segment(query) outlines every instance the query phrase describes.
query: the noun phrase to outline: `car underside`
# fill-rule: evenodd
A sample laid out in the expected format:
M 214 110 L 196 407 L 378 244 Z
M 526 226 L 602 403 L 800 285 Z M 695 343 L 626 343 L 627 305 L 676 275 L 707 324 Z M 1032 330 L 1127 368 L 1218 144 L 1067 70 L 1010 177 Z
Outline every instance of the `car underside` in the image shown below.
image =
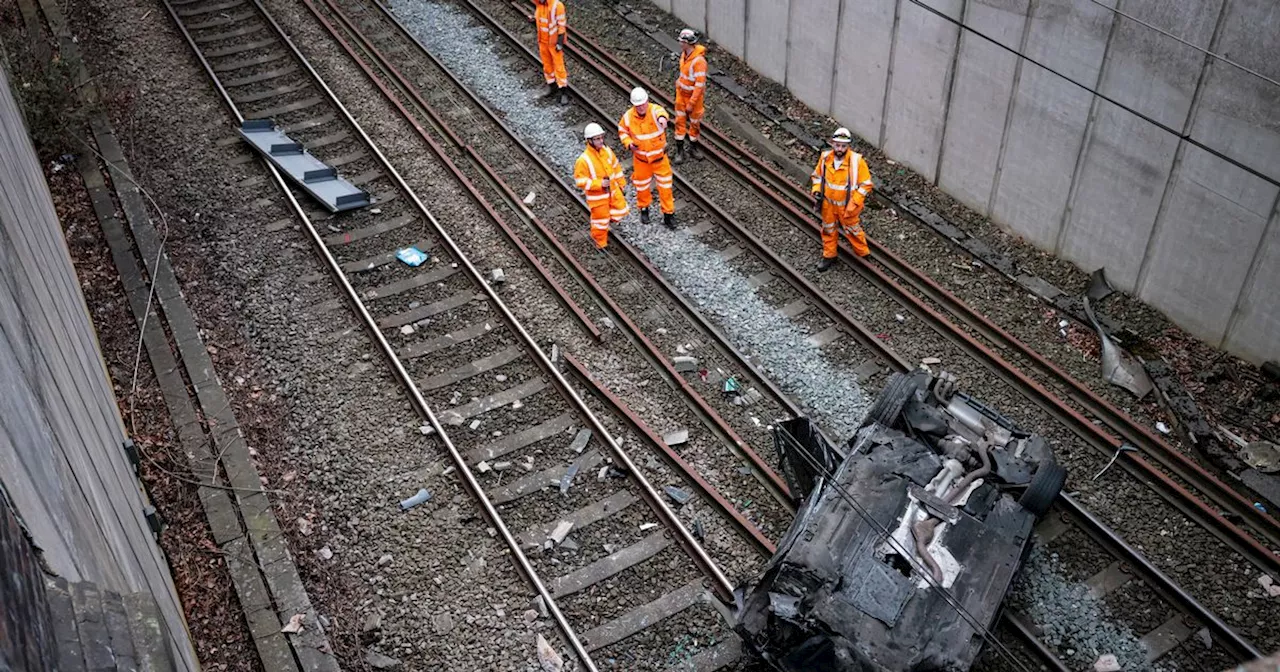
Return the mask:
M 894 375 L 871 408 L 861 428 L 840 451 L 832 447 L 805 417 L 776 424 L 773 436 L 792 492 L 803 499 L 793 524 L 759 579 L 738 589 L 737 629 L 747 647 L 776 668 L 787 672 L 920 671 L 967 671 L 979 652 L 1025 554 L 1034 520 L 1048 510 L 1064 484 L 1065 474 L 1042 437 L 1024 431 L 995 410 L 957 390 L 954 376 L 919 371 Z

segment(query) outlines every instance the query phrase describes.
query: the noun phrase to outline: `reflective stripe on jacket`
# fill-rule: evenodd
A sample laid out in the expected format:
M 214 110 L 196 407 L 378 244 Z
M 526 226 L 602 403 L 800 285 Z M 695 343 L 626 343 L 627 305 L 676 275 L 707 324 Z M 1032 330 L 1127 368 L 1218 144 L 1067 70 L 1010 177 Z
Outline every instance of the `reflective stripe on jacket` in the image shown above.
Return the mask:
M 811 177 L 812 181 L 811 191 L 816 194 L 822 191 L 826 201 L 839 206 L 847 206 L 852 202 L 861 205 L 874 188 L 868 167 L 863 157 L 850 149 L 846 153 L 838 168 L 835 164 L 836 158 L 832 149 L 823 151 Z M 850 168 L 856 165 L 856 182 L 850 188 Z
M 635 156 L 643 160 L 652 162 L 661 158 L 665 151 L 665 130 L 659 128 L 657 121 L 659 117 L 670 120 L 667 110 L 656 104 L 650 102 L 648 112 L 642 117 L 636 112 L 634 107 L 629 108 L 619 121 L 618 130 L 620 140 L 625 147 L 635 146 Z
M 683 96 L 689 96 L 689 104 L 695 106 L 703 99 L 705 92 L 707 72 L 706 49 L 704 45 L 695 45 L 687 57 L 682 54 L 681 58 L 677 86 L 677 92 Z
M 537 4 L 535 14 L 538 30 L 538 37 L 539 43 L 555 43 L 561 35 L 566 34 L 567 28 L 565 6 L 561 0 L 550 0 L 545 4 Z
M 574 176 L 576 185 L 584 191 L 589 206 L 608 199 L 615 179 L 617 185 L 621 185 L 625 179 L 620 163 L 613 151 L 607 145 L 598 150 L 588 145 L 575 162 Z M 609 178 L 611 182 L 610 187 L 605 187 L 604 178 Z

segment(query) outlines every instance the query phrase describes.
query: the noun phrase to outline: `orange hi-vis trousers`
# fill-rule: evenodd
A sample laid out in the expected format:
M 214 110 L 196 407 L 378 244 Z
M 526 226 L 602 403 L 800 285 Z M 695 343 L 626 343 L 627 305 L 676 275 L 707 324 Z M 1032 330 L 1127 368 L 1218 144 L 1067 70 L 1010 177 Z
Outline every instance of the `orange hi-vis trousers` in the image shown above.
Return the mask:
M 688 107 L 688 98 L 692 95 L 678 90 L 676 95 L 675 108 L 675 131 L 674 136 L 676 140 L 682 140 L 687 136 L 690 141 L 697 142 L 700 135 L 701 124 L 705 111 L 704 103 L 700 98 L 694 105 L 691 112 L 686 113 L 684 110 Z
M 583 190 L 590 213 L 591 237 L 599 249 L 607 247 L 611 223 L 619 221 L 629 213 L 624 193 L 625 178 L 619 161 L 611 149 L 606 146 L 598 150 L 588 145 L 575 162 L 574 176 L 576 185 Z
M 841 204 L 834 204 L 824 199 L 822 207 L 822 226 L 823 258 L 833 258 L 837 256 L 839 236 L 843 235 L 848 241 L 854 252 L 861 258 L 870 254 L 865 234 L 860 223 L 860 216 L 863 208 L 861 204 L 851 203 L 846 207 Z
M 590 210 L 591 236 L 597 247 L 602 248 L 607 247 L 611 223 L 619 221 L 629 213 L 629 208 L 622 188 L 623 180 L 619 179 L 611 182 L 608 192 L 587 193 L 585 197 Z
M 633 157 L 633 167 L 632 178 L 636 193 L 636 206 L 642 209 L 650 207 L 652 203 L 652 195 L 651 190 L 656 181 L 661 211 L 665 214 L 673 214 L 675 209 L 673 191 L 673 174 L 669 158 L 663 153 L 659 159 L 652 162 L 647 161 L 637 153 Z
M 555 50 L 555 44 L 540 42 L 539 49 L 546 84 L 554 83 L 562 87 L 567 87 L 567 73 L 564 60 L 564 52 Z

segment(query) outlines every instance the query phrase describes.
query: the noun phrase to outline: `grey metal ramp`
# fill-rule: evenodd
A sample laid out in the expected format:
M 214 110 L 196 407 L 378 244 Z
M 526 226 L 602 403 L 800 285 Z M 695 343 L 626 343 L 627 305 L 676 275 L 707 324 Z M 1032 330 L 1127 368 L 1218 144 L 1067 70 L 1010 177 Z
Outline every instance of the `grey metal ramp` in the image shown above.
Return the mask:
M 371 202 L 369 193 L 355 186 L 337 174 L 337 170 L 314 157 L 301 144 L 294 141 L 275 126 L 274 122 L 268 119 L 245 120 L 239 130 L 240 135 L 255 149 L 269 160 L 331 212 L 350 210 L 368 206 Z

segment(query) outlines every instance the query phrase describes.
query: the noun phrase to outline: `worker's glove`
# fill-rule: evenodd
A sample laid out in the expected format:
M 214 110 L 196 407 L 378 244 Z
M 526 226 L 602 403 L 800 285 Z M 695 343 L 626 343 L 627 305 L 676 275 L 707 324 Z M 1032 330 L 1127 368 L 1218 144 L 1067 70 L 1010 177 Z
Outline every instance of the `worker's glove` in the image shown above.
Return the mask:
M 555 45 L 555 49 L 558 53 L 563 51 L 563 44 L 558 42 Z
M 820 204 L 822 200 L 822 196 L 821 192 L 815 192 L 810 192 L 815 205 Z

